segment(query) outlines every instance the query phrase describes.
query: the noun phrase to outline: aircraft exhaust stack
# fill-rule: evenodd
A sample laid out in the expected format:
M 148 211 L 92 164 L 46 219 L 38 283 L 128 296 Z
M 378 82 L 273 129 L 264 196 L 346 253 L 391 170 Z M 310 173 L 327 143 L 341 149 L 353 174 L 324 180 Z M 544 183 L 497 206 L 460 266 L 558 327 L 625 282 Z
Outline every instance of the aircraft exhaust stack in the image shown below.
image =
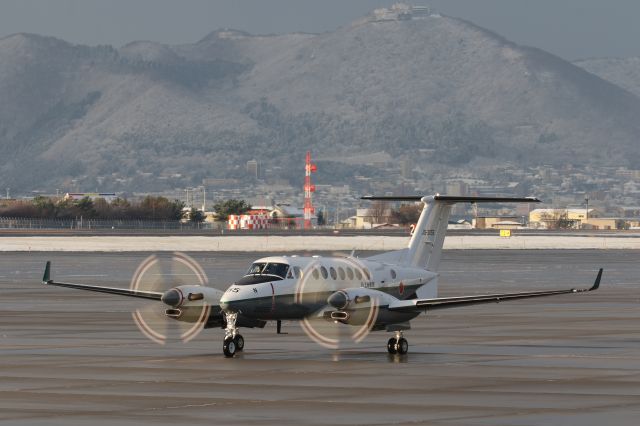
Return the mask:
M 168 317 L 175 319 L 179 319 L 182 315 L 182 310 L 175 308 L 170 308 L 165 310 L 165 315 Z
M 348 312 L 340 311 L 333 311 L 330 316 L 332 320 L 345 323 L 350 319 L 350 315 Z

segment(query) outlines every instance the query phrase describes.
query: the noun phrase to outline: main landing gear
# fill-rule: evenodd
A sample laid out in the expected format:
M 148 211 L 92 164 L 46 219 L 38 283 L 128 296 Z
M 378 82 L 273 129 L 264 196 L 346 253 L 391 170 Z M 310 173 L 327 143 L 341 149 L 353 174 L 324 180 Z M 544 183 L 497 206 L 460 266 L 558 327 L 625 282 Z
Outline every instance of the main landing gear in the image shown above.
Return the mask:
M 227 313 L 225 314 L 227 326 L 225 330 L 225 336 L 223 344 L 223 352 L 226 357 L 230 358 L 234 356 L 236 352 L 241 352 L 244 347 L 244 340 L 243 336 L 239 334 L 236 325 L 237 313 Z
M 390 354 L 398 354 L 403 355 L 408 352 L 408 342 L 403 336 L 402 331 L 395 331 L 395 337 L 389 338 L 387 345 L 387 349 Z

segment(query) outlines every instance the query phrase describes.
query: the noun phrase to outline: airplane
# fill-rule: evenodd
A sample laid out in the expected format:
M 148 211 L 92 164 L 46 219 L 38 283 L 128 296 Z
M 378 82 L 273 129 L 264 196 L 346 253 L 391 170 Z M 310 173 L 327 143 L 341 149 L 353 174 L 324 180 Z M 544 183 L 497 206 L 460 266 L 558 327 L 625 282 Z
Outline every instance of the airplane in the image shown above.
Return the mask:
M 153 300 L 166 305 L 165 315 L 174 320 L 201 324 L 203 328 L 224 328 L 223 351 L 225 357 L 232 357 L 244 349 L 244 339 L 239 331 L 239 327 L 262 328 L 269 321 L 276 321 L 279 335 L 283 320 L 300 321 L 307 334 L 326 347 L 337 347 L 337 340 L 324 334 L 313 323 L 342 324 L 355 331 L 349 337 L 355 341 L 361 341 L 369 332 L 382 330 L 394 333 L 387 343 L 387 351 L 391 354 L 405 355 L 410 347 L 403 333 L 410 329 L 410 321 L 420 314 L 436 310 L 479 304 L 594 291 L 598 289 L 604 271 L 600 269 L 592 286 L 588 288 L 572 288 L 450 297 L 438 297 L 438 269 L 451 209 L 457 203 L 539 203 L 537 198 L 447 196 L 437 194 L 429 196 L 384 197 L 366 196 L 361 199 L 371 200 L 422 202 L 424 206 L 406 248 L 362 258 L 352 256 L 332 257 L 271 256 L 255 260 L 245 275 L 228 287 L 225 292 L 200 285 L 180 285 L 163 292 L 58 282 L 51 278 L 51 263 L 47 261 L 43 278 L 43 284 Z

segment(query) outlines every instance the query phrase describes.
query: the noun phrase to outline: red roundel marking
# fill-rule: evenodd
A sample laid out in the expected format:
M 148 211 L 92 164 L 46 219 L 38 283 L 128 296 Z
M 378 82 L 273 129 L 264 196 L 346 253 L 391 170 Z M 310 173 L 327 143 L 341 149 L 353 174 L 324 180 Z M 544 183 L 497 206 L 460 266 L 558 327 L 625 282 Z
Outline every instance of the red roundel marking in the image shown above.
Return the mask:
M 403 282 L 400 282 L 399 285 L 398 290 L 399 288 L 399 293 L 401 296 L 404 292 L 404 286 Z

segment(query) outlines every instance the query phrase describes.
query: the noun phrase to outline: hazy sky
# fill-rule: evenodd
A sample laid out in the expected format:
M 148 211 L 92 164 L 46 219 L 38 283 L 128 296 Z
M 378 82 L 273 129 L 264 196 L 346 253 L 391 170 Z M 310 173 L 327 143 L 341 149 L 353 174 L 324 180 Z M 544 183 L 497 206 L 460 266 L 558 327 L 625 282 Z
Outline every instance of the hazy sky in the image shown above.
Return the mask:
M 0 37 L 19 32 L 28 32 L 54 36 L 76 43 L 93 45 L 108 44 L 119 46 L 135 40 L 150 40 L 174 44 L 195 42 L 211 31 L 220 28 L 234 28 L 257 34 L 294 32 L 317 32 L 330 31 L 366 14 L 374 8 L 391 5 L 395 0 L 382 1 L 378 0 L 0 0 Z M 413 0 L 406 3 L 432 6 L 437 12 L 470 20 L 479 25 L 494 31 L 517 43 L 538 47 L 566 58 L 640 56 L 640 0 Z

